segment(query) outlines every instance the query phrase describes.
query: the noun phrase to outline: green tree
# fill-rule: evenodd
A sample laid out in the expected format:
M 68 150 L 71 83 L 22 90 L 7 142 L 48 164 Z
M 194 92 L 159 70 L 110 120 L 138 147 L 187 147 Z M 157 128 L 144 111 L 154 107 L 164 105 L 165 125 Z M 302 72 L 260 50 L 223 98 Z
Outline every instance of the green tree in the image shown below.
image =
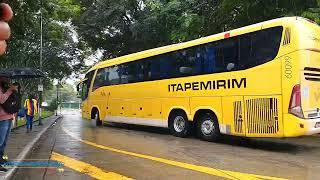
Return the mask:
M 301 16 L 309 18 L 320 23 L 319 4 L 320 0 L 249 0 L 245 1 L 239 0 L 140 0 L 101 0 L 91 1 L 77 0 L 82 7 L 83 13 L 77 18 L 72 20 L 82 38 L 94 49 L 99 49 L 104 50 L 104 57 L 109 58 L 173 43 L 181 42 L 213 34 L 275 18 L 287 16 Z
M 76 90 L 75 90 L 73 85 L 65 83 L 65 84 L 62 85 L 62 88 L 59 88 L 58 91 L 58 98 L 59 102 L 65 102 L 76 101 L 76 102 L 80 100 L 77 98 L 77 94 Z M 44 93 L 44 101 L 48 102 L 49 103 L 57 99 L 57 91 L 56 86 L 51 86 L 49 90 L 45 92 Z
M 43 52 L 43 71 L 47 73 L 48 77 L 44 80 L 45 90 L 51 86 L 53 79 L 64 79 L 75 72 L 81 72 L 86 68 L 83 61 L 88 54 L 90 49 L 85 42 L 80 39 L 75 38 L 76 33 L 71 23 L 71 19 L 75 18 L 81 14 L 81 7 L 75 0 L 47 0 L 43 2 Z M 36 0 L 21 1 L 19 0 L 13 0 L 9 2 L 15 14 L 14 18 L 10 23 L 12 31 L 12 36 L 8 44 L 8 51 L 6 55 L 0 57 L 0 68 L 17 67 L 28 67 L 39 68 L 40 44 L 40 1 Z M 32 79 L 33 80 L 19 80 L 26 92 L 35 94 L 37 90 L 37 85 L 40 81 Z

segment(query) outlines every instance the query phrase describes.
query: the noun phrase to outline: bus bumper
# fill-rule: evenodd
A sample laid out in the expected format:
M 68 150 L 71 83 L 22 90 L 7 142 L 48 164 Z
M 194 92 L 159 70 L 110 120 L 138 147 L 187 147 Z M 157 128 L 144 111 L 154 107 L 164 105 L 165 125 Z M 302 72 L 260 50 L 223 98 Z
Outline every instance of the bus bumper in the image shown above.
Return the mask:
M 309 135 L 320 134 L 320 118 L 310 119 L 302 119 L 290 114 L 284 114 L 284 137 L 295 137 Z
M 308 129 L 306 133 L 306 135 L 308 135 L 319 134 L 320 132 L 320 118 L 315 118 L 317 119 L 308 119 L 304 120 L 308 122 L 306 122 L 307 126 L 307 130 Z

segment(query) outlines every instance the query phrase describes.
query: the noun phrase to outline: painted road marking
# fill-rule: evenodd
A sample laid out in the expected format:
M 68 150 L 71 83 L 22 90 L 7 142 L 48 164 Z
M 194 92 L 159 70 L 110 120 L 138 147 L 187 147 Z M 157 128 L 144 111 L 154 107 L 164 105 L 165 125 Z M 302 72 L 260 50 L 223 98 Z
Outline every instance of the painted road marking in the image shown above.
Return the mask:
M 55 160 L 60 162 L 64 164 L 64 166 L 65 166 L 72 169 L 84 174 L 86 174 L 96 179 L 103 180 L 107 180 L 105 179 L 112 180 L 131 180 L 131 178 L 126 177 L 122 175 L 112 172 L 106 172 L 99 168 L 87 163 L 73 159 L 69 157 L 65 156 L 55 152 L 53 152 L 51 158 L 51 160 Z
M 171 165 L 179 167 L 204 173 L 229 179 L 255 179 L 276 180 L 286 180 L 283 178 L 271 177 L 267 176 L 263 176 L 252 174 L 243 173 L 232 171 L 223 170 L 219 169 L 191 164 L 182 162 L 165 159 L 164 158 L 154 157 L 153 156 L 136 153 L 122 150 L 109 147 L 98 144 L 85 140 L 81 139 L 71 132 L 63 127 L 62 126 L 62 130 L 67 134 L 73 138 L 83 143 L 102 149 L 110 151 L 127 155 L 146 159 Z

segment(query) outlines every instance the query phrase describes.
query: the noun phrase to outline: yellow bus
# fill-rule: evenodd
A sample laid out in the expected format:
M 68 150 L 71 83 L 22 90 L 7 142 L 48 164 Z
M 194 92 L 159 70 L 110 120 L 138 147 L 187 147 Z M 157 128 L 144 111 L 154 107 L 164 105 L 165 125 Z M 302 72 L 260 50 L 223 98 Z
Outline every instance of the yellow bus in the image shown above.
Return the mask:
M 134 124 L 169 128 L 174 136 L 185 137 L 195 130 L 200 138 L 211 141 L 218 140 L 221 134 L 250 137 L 295 137 L 320 133 L 320 29 L 317 24 L 307 19 L 299 17 L 286 17 L 260 23 L 187 42 L 156 48 L 104 61 L 97 64 L 89 70 L 80 84 L 82 97 L 82 116 L 86 119 L 95 119 L 97 125 L 107 122 Z

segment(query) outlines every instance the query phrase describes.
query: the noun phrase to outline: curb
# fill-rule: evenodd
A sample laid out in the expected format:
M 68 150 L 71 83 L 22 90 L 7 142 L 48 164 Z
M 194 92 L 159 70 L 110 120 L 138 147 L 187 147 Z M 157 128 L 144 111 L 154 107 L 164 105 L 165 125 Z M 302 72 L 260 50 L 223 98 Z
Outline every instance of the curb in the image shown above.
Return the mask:
M 54 121 L 41 130 L 32 141 L 27 144 L 18 156 L 17 159 L 18 163 L 19 162 L 25 159 L 27 155 L 28 155 L 30 151 L 33 147 L 39 140 L 40 138 L 48 129 L 50 127 L 59 119 L 63 117 L 61 116 L 57 116 Z M 6 179 L 4 180 L 10 179 L 13 175 L 17 168 L 15 167 L 11 169 L 2 177 L 0 177 L 0 179 Z

